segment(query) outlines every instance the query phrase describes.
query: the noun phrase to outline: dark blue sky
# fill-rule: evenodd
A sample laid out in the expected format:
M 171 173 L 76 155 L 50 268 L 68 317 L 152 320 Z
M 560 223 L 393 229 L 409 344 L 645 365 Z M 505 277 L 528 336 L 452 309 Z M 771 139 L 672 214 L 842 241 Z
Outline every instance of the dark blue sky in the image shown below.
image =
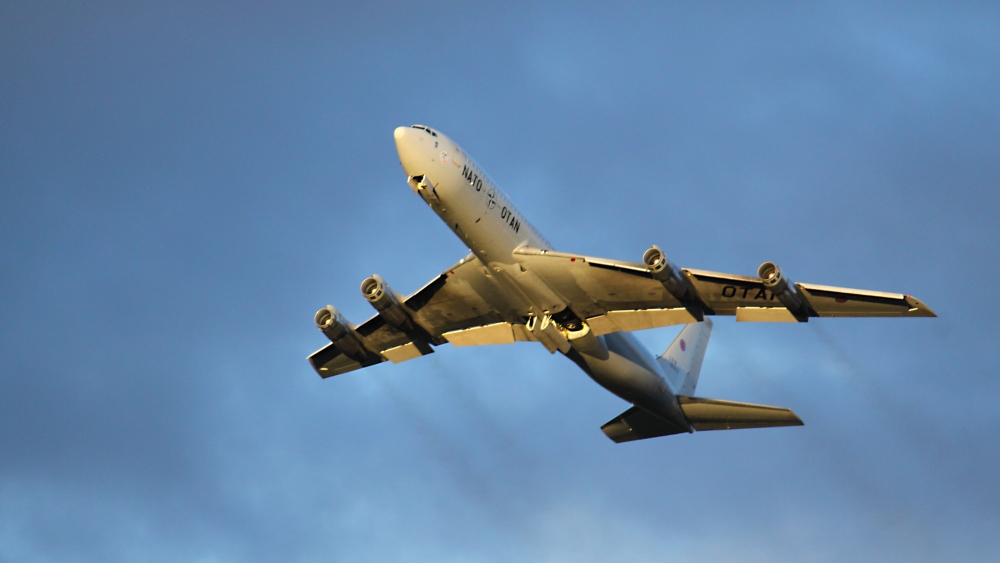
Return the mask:
M 334 5 L 330 3 L 108 3 L 5 2 L 0 11 L 0 561 L 782 561 L 1000 561 L 999 352 L 1000 10 L 989 4 L 958 6 L 716 4 L 711 7 L 524 3 L 478 9 L 473 3 Z M 806 421 L 803 428 L 701 433 L 615 446 L 598 428 L 627 407 L 562 358 L 529 344 L 477 349 L 441 348 L 431 357 L 320 380 L 304 359 L 325 342 L 310 320 L 316 309 L 331 302 L 357 323 L 373 313 L 358 292 L 361 279 L 378 272 L 402 293 L 412 292 L 468 251 L 406 186 L 393 145 L 392 128 L 413 123 L 432 125 L 458 140 L 558 249 L 636 261 L 654 243 L 682 266 L 752 275 L 764 260 L 774 260 L 796 281 L 911 293 L 936 310 L 939 319 L 830 319 L 795 325 L 717 323 L 699 383 L 699 395 L 791 407 Z M 670 342 L 676 328 L 640 334 L 657 353 Z

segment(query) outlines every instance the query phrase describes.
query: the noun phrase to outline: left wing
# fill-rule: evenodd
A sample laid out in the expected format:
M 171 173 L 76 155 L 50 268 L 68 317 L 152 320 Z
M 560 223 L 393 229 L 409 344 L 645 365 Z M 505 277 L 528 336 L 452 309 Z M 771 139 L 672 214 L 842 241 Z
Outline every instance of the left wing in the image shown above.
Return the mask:
M 718 315 L 736 315 L 738 321 L 779 322 L 800 320 L 792 317 L 788 309 L 764 283 L 762 279 L 744 276 L 690 269 L 685 269 L 699 294 Z M 936 317 L 935 313 L 920 301 L 908 295 L 795 282 L 794 287 L 799 290 L 811 308 L 810 317 Z
M 790 282 L 782 279 L 779 268 L 766 272 L 772 279 L 759 278 L 690 269 L 675 269 L 681 290 L 657 279 L 658 272 L 651 265 L 522 247 L 515 251 L 515 258 L 527 269 L 535 272 L 556 292 L 569 302 L 574 312 L 588 323 L 595 334 L 646 329 L 698 321 L 700 315 L 735 315 L 738 321 L 777 322 L 805 321 L 810 317 L 936 317 L 931 309 L 915 298 L 907 295 Z M 790 295 L 798 295 L 800 300 L 789 307 Z

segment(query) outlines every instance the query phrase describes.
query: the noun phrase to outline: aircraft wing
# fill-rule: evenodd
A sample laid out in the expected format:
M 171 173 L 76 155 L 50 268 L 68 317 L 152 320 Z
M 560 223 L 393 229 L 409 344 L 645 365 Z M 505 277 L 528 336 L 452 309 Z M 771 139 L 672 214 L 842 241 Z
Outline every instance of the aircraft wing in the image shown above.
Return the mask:
M 681 272 L 696 295 L 695 304 L 683 303 L 654 278 L 651 269 L 643 264 L 523 247 L 515 251 L 515 257 L 528 269 L 538 274 L 554 291 L 567 300 L 576 314 L 586 320 L 596 334 L 644 329 L 696 322 L 700 313 L 712 315 L 735 315 L 738 321 L 775 322 L 794 322 L 800 320 L 758 278 L 683 268 Z M 793 284 L 811 308 L 807 316 L 832 317 L 888 317 L 937 316 L 926 305 L 908 295 L 807 284 Z
M 369 354 L 360 361 L 344 355 L 332 342 L 309 356 L 309 361 L 321 376 L 328 377 L 386 361 L 401 362 L 433 352 L 429 344 L 439 345 L 451 341 L 451 334 L 460 334 L 471 328 L 508 325 L 504 318 L 514 318 L 503 307 L 504 301 L 496 288 L 484 274 L 483 267 L 471 254 L 438 276 L 405 300 L 404 304 L 418 328 L 416 332 L 404 333 L 389 325 L 377 314 L 358 326 L 356 330 Z
M 737 321 L 766 322 L 792 322 L 807 319 L 794 315 L 758 278 L 690 269 L 680 271 L 696 294 L 696 303 L 683 303 L 653 277 L 653 272 L 644 264 L 522 247 L 513 254 L 525 267 L 539 275 L 598 335 L 621 331 L 630 331 L 697 322 L 701 314 L 737 316 Z M 355 329 L 368 353 L 361 359 L 348 358 L 332 343 L 312 354 L 308 360 L 322 377 L 333 376 L 389 360 L 398 363 L 433 352 L 430 346 L 449 342 L 457 346 L 500 344 L 537 340 L 525 327 L 521 313 L 510 308 L 502 290 L 487 276 L 482 264 L 471 253 L 403 301 L 418 330 L 407 333 L 397 330 L 376 314 Z M 808 316 L 831 317 L 928 317 L 936 314 L 913 296 L 800 283 L 795 287 L 809 304 Z
M 795 321 L 787 316 L 788 311 L 764 285 L 759 278 L 690 269 L 684 271 L 703 300 L 719 315 L 736 315 L 738 321 Z M 912 296 L 901 294 L 845 288 L 798 282 L 796 286 L 818 317 L 936 317 L 931 309 Z M 768 314 L 760 309 L 784 312 Z

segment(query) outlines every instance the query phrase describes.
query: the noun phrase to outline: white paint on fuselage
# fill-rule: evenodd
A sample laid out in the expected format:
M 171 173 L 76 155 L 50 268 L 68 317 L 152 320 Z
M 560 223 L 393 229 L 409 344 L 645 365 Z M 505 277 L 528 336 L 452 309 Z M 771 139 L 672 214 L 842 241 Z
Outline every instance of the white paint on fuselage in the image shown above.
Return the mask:
M 396 128 L 394 135 L 401 164 L 408 177 L 425 176 L 432 185 L 442 204 L 435 211 L 485 265 L 514 266 L 513 250 L 523 245 L 551 250 L 551 245 L 512 203 L 509 199 L 470 157 L 453 141 L 438 131 L 414 126 Z

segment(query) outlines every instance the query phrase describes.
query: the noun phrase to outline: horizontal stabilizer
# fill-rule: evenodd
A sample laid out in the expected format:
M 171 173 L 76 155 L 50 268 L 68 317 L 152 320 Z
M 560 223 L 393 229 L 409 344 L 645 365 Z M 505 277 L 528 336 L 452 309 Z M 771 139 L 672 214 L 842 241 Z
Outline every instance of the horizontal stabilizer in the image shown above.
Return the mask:
M 800 426 L 804 424 L 792 410 L 785 408 L 695 397 L 678 397 L 682 410 L 694 428 L 698 431 L 789 426 Z
M 602 426 L 602 430 L 609 438 L 618 443 L 688 432 L 688 430 L 680 428 L 638 407 L 632 407 L 614 419 Z
M 678 396 L 682 410 L 694 429 L 698 431 L 789 426 L 800 426 L 804 424 L 791 409 L 770 406 L 711 399 Z M 615 442 L 619 443 L 688 432 L 640 408 L 632 407 L 614 419 L 602 426 L 604 433 Z

